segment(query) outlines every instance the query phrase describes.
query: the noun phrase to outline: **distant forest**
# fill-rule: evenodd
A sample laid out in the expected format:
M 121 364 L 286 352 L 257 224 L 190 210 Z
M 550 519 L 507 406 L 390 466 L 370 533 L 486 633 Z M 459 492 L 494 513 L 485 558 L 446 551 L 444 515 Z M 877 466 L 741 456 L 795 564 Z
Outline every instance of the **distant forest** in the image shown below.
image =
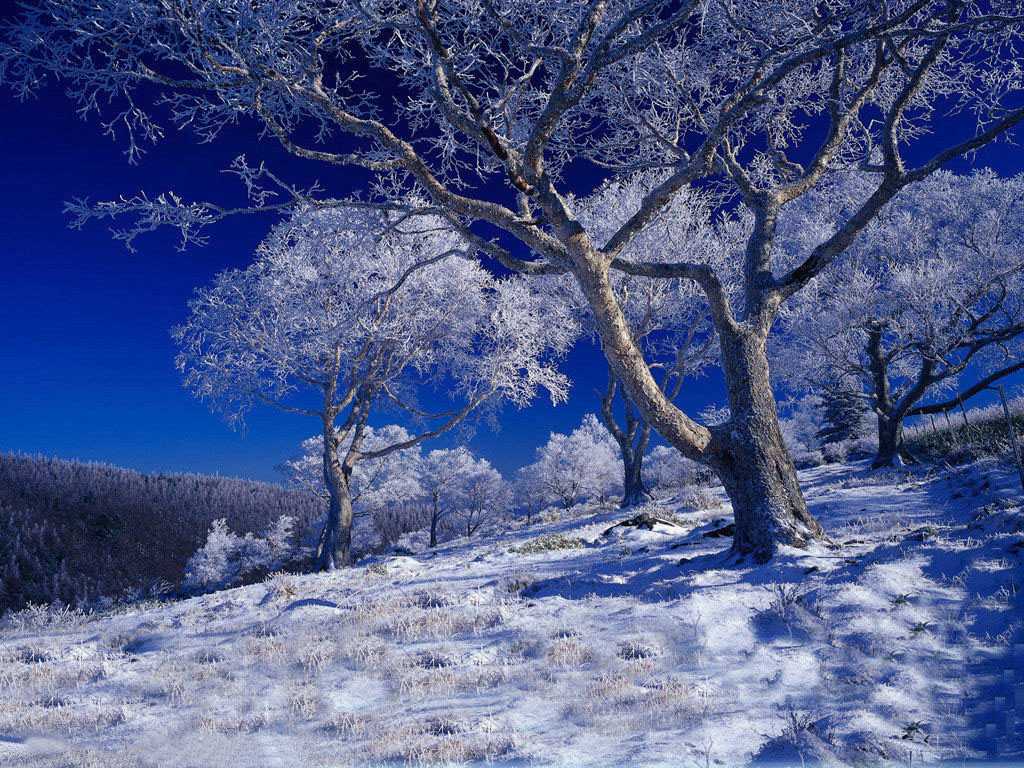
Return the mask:
M 15 454 L 0 454 L 0 614 L 34 603 L 58 602 L 71 605 L 94 603 L 102 598 L 136 597 L 165 590 L 181 580 L 189 556 L 202 546 L 213 521 L 224 517 L 230 529 L 238 533 L 259 532 L 285 514 L 296 518 L 296 537 L 303 537 L 322 517 L 322 504 L 307 494 L 269 483 L 191 474 L 146 474 L 113 466 Z

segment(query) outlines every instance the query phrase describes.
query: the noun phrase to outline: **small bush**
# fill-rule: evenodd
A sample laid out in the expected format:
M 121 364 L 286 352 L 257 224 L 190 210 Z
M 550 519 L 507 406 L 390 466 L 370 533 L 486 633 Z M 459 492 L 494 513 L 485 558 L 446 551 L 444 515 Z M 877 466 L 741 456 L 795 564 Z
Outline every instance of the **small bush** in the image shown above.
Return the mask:
M 825 462 L 830 463 L 841 463 L 847 461 L 848 457 L 848 451 L 845 443 L 838 442 L 826 443 L 822 448 L 822 456 Z
M 33 604 L 29 603 L 23 610 L 6 614 L 0 624 L 0 628 L 13 632 L 44 631 L 57 631 L 65 629 L 75 629 L 81 626 L 89 617 L 89 612 L 58 604 Z
M 584 539 L 576 537 L 570 537 L 563 534 L 546 534 L 528 541 L 518 547 L 513 547 L 511 551 L 520 554 L 534 554 L 567 549 L 586 548 L 590 543 Z
M 203 590 L 223 588 L 236 584 L 255 573 L 264 575 L 279 569 L 300 555 L 292 543 L 293 517 L 282 517 L 270 526 L 261 537 L 248 533 L 241 537 L 228 530 L 226 518 L 215 520 L 211 528 L 204 546 L 188 560 L 183 585 L 192 590 Z
M 811 607 L 807 593 L 801 585 L 786 583 L 774 583 L 769 587 L 771 598 L 767 611 L 781 618 L 786 617 L 791 607 L 796 606 L 807 608 Z
M 696 511 L 710 510 L 720 508 L 722 505 L 709 490 L 701 487 L 686 488 L 680 499 L 683 506 Z

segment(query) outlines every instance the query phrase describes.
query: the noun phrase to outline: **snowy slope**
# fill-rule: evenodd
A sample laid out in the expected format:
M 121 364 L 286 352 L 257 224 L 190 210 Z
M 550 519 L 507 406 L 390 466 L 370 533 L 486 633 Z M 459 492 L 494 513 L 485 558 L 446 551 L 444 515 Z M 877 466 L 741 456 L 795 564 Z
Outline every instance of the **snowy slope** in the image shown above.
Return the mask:
M 8 623 L 0 639 L 0 765 L 281 766 L 508 762 L 533 765 L 728 765 L 761 762 L 848 764 L 1023 757 L 1018 731 L 1024 699 L 1019 593 L 1024 521 L 1011 476 L 987 463 L 953 470 L 869 473 L 860 465 L 827 466 L 800 473 L 813 511 L 840 549 L 788 550 L 764 567 L 730 563 L 728 535 L 704 536 L 729 522 L 729 507 L 696 511 L 663 502 L 645 510 L 678 523 L 646 529 L 611 527 L 628 516 L 616 510 L 588 510 L 481 541 L 456 542 L 432 556 L 381 558 L 338 574 L 276 577 L 260 584 L 171 604 L 135 606 L 112 614 L 27 628 Z

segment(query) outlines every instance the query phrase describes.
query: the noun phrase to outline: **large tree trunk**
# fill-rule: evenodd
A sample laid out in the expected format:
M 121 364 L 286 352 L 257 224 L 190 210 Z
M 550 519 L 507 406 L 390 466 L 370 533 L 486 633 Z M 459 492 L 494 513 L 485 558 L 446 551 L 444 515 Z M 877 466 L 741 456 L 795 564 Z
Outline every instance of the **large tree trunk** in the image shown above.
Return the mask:
M 315 566 L 319 570 L 332 570 L 350 565 L 350 555 L 353 513 L 353 509 L 349 485 L 349 472 L 342 466 L 338 454 L 338 440 L 334 432 L 333 425 L 326 425 L 324 431 L 324 479 L 329 495 L 329 508 L 327 518 L 320 539 Z
M 903 417 L 899 415 L 888 415 L 878 414 L 877 418 L 878 438 L 878 450 L 872 465 L 872 469 L 890 466 L 916 463 L 914 459 L 905 446 L 903 434 Z
M 732 550 L 735 555 L 764 562 L 770 559 L 779 545 L 804 546 L 813 541 L 828 541 L 825 532 L 810 513 L 799 485 L 794 464 L 782 437 L 775 400 L 770 384 L 765 337 L 740 328 L 720 333 L 721 357 L 728 392 L 731 417 L 725 424 L 712 428 L 713 438 L 708 462 L 718 474 L 732 503 L 735 520 L 735 534 Z
M 732 503 L 736 522 L 733 553 L 762 562 L 769 560 L 779 544 L 801 546 L 815 540 L 829 541 L 823 530 L 809 512 L 798 483 L 795 467 L 781 436 L 775 400 L 770 385 L 766 343 L 770 322 L 763 321 L 764 333 L 756 333 L 731 319 L 724 292 L 712 285 L 706 291 L 715 316 L 732 417 L 726 424 L 710 429 L 697 424 L 671 403 L 653 378 L 642 353 L 631 336 L 626 319 L 616 301 L 608 277 L 608 266 L 596 258 L 579 258 L 577 278 L 593 312 L 596 327 L 603 348 L 617 378 L 647 422 L 684 455 L 713 468 L 720 475 Z
M 652 497 L 643 484 L 642 477 L 642 470 L 643 454 L 635 451 L 623 452 L 624 478 L 624 492 L 620 506 L 623 508 L 643 504 Z

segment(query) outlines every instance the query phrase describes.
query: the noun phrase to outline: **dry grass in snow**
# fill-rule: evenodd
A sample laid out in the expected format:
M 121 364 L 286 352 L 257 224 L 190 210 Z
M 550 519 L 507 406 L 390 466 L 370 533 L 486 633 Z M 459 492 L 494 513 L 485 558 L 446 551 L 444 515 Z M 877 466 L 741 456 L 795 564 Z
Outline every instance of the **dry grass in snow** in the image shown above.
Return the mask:
M 704 502 L 660 500 L 658 515 L 673 514 L 679 530 L 604 532 L 624 515 L 608 509 L 564 516 L 487 541 L 455 542 L 433 555 L 383 558 L 333 575 L 274 576 L 263 583 L 175 603 L 140 604 L 93 617 L 38 609 L 6 619 L 0 637 L 0 764 L 7 766 L 257 766 L 438 765 L 516 762 L 534 765 L 706 765 L 763 762 L 854 764 L 1021 756 L 1005 725 L 1015 717 L 1004 689 L 1020 627 L 1020 564 L 1024 518 L 1012 498 L 1010 477 L 990 464 L 955 471 L 870 474 L 860 465 L 821 467 L 802 473 L 809 502 L 840 548 L 786 551 L 764 566 L 728 562 L 729 538 L 703 536 L 729 520 L 720 493 L 704 493 Z

